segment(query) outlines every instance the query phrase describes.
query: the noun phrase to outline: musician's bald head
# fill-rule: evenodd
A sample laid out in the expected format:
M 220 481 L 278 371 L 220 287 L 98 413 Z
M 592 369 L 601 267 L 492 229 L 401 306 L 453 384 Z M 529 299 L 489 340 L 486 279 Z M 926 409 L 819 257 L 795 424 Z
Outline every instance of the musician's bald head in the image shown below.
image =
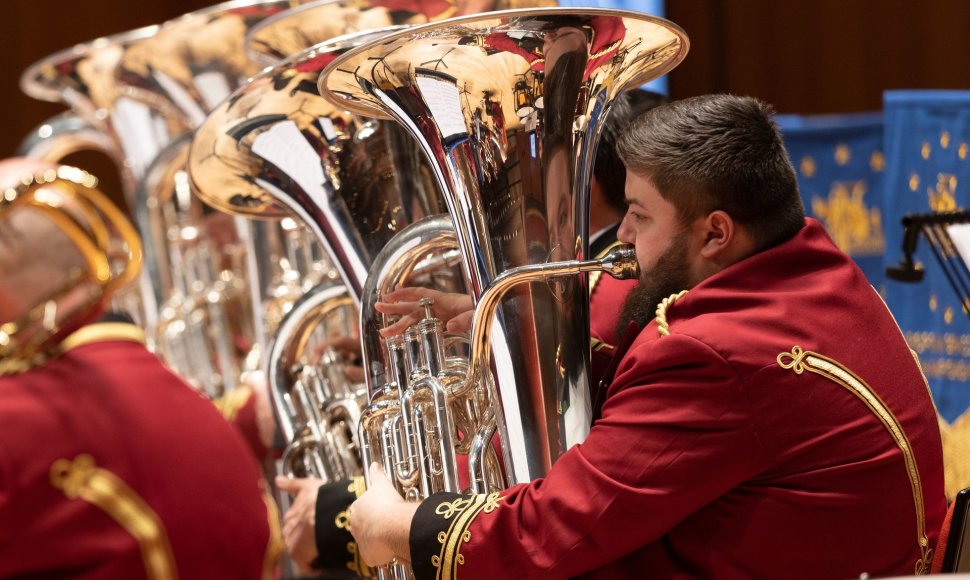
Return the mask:
M 45 296 L 67 283 L 72 272 L 85 266 L 84 258 L 74 244 L 48 216 L 36 209 L 19 205 L 0 205 L 0 322 L 8 321 L 23 313 L 40 296 Z M 53 164 L 25 158 L 11 158 L 0 161 L 0 192 L 12 187 L 17 187 L 24 179 L 57 167 Z

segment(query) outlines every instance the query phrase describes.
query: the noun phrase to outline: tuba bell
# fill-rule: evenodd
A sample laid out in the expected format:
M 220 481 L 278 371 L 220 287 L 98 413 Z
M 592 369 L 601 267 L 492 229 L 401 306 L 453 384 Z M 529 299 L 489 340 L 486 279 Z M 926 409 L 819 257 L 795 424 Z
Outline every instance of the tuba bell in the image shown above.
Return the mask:
M 209 7 L 157 25 L 98 39 L 49 56 L 28 68 L 21 78 L 22 90 L 39 99 L 63 102 L 71 107 L 73 115 L 45 125 L 43 136 L 34 136 L 23 146 L 29 155 L 53 161 L 80 147 L 92 147 L 106 152 L 120 168 L 126 200 L 143 239 L 146 257 L 140 321 L 147 331 L 149 343 L 177 373 L 210 396 L 219 396 L 236 385 L 250 346 L 263 338 L 254 326 L 263 319 L 260 309 L 266 296 L 286 293 L 286 283 L 307 273 L 256 278 L 286 253 L 285 233 L 257 231 L 246 221 L 210 219 L 213 213 L 191 195 L 182 169 L 192 131 L 218 103 L 260 68 L 245 56 L 244 43 L 248 31 L 259 22 L 299 4 L 299 0 L 238 0 Z M 275 235 L 275 246 L 257 243 Z M 253 286 L 260 291 L 254 301 L 248 295 Z M 270 255 L 268 247 L 279 248 Z
M 136 278 L 141 266 L 141 245 L 136 232 L 119 209 L 97 189 L 97 179 L 80 169 L 62 166 L 43 169 L 35 174 L 24 175 L 20 183 L 0 191 L 0 239 L 6 248 L 16 247 L 24 236 L 45 232 L 49 242 L 61 249 L 58 239 L 69 242 L 74 251 L 67 249 L 59 252 L 56 264 L 24 264 L 5 273 L 7 284 L 23 275 L 21 269 L 31 272 L 39 268 L 56 268 L 45 276 L 51 283 L 17 312 L 5 313 L 0 322 L 0 375 L 20 372 L 41 364 L 56 352 L 59 344 L 67 335 L 97 318 L 108 306 L 111 296 Z
M 188 171 L 196 194 L 213 207 L 231 215 L 268 220 L 291 219 L 308 227 L 333 264 L 333 274 L 314 281 L 314 289 L 295 303 L 283 319 L 267 351 L 265 366 L 276 418 L 288 444 L 283 468 L 289 475 L 315 475 L 327 480 L 361 472 L 354 439 L 362 394 L 359 383 L 341 376 L 342 361 L 324 349 L 321 361 L 315 353 L 333 338 L 330 324 L 319 328 L 329 313 L 354 322 L 337 334 L 356 336 L 357 310 L 367 271 L 378 252 L 402 228 L 422 216 L 444 212 L 444 204 L 421 152 L 397 125 L 368 115 L 347 113 L 320 97 L 315 81 L 325 64 L 367 39 L 385 36 L 386 29 L 353 35 L 312 46 L 262 71 L 215 109 L 195 134 L 189 156 Z
M 592 416 L 588 382 L 589 322 L 586 271 L 605 271 L 624 278 L 636 274 L 636 260 L 628 247 L 600 261 L 587 260 L 588 191 L 599 133 L 615 96 L 669 71 L 685 57 L 688 44 L 683 30 L 664 20 L 628 10 L 562 9 L 499 11 L 410 28 L 351 51 L 327 67 L 320 77 L 320 93 L 352 111 L 378 110 L 403 125 L 428 155 L 449 209 L 469 291 L 476 307 L 470 342 L 472 357 L 462 369 L 441 356 L 439 321 L 431 317 L 387 348 L 394 353 L 388 383 L 375 386 L 361 420 L 359 436 L 365 459 L 380 460 L 405 497 L 423 497 L 428 491 L 459 490 L 463 477 L 477 494 L 542 477 L 561 454 L 586 436 Z M 504 471 L 499 481 L 484 468 L 494 433 L 500 441 Z M 416 483 L 401 466 L 433 471 Z M 454 452 L 467 455 L 463 474 L 450 461 Z M 374 289 L 394 284 L 375 282 Z

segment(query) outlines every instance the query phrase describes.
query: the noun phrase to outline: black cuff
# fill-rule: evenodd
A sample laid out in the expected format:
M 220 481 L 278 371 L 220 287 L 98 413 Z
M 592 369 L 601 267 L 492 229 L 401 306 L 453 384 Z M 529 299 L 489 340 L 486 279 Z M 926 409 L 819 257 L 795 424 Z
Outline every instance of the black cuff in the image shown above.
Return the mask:
M 417 580 L 440 577 L 456 578 L 459 566 L 465 563 L 460 551 L 463 543 L 467 541 L 466 533 L 473 522 L 482 513 L 488 513 L 494 510 L 503 498 L 499 493 L 468 495 L 446 492 L 440 492 L 431 495 L 420 503 L 411 523 L 409 544 L 412 568 Z
M 360 576 L 371 576 L 371 572 L 360 558 L 356 544 L 349 530 L 348 508 L 363 491 L 363 478 L 357 477 L 322 485 L 319 489 L 316 505 L 315 536 L 318 556 L 315 562 L 315 568 L 325 571 L 340 571 Z

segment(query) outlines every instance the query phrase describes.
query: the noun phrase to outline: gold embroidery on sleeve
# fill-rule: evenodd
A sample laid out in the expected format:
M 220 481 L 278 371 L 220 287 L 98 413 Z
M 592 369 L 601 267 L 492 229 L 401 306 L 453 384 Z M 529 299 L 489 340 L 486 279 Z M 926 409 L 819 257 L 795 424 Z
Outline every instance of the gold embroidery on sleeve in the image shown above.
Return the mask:
M 440 532 L 437 538 L 442 547 L 438 555 L 432 556 L 432 564 L 437 570 L 436 579 L 447 580 L 453 580 L 457 578 L 458 566 L 464 564 L 464 556 L 460 554 L 461 544 L 469 541 L 471 537 L 469 529 L 473 521 L 482 513 L 489 513 L 496 509 L 504 498 L 497 492 L 486 495 L 480 494 L 458 498 L 449 502 L 443 502 L 436 508 L 435 513 L 447 520 L 454 518 L 446 532 Z
M 931 563 L 933 550 L 929 545 L 925 525 L 925 512 L 920 477 L 911 445 L 899 422 L 878 395 L 859 377 L 834 360 L 814 352 L 804 350 L 796 344 L 790 352 L 781 352 L 775 360 L 784 369 L 789 369 L 800 375 L 806 370 L 824 377 L 842 386 L 861 399 L 881 421 L 902 453 L 912 490 L 917 522 L 917 541 L 921 555 L 915 565 L 914 572 L 918 575 L 926 574 Z
M 135 539 L 139 546 L 148 579 L 166 580 L 177 578 L 177 571 L 173 554 L 163 524 L 149 505 L 123 481 L 109 471 L 97 467 L 92 455 L 80 454 L 72 460 L 60 459 L 53 463 L 50 470 L 50 479 L 53 487 L 62 491 L 69 500 L 79 498 L 101 509 L 111 517 Z
M 668 308 L 687 293 L 687 289 L 663 299 L 658 305 L 656 309 L 656 317 L 659 335 L 662 337 L 670 334 L 666 315 Z
M 352 541 L 347 543 L 346 549 L 352 557 L 352 560 L 346 564 L 347 568 L 358 576 L 361 577 L 371 577 L 375 576 L 375 571 L 365 563 L 359 552 L 358 546 L 356 542 Z
M 356 542 L 352 541 L 347 543 L 346 547 L 347 551 L 351 558 L 349 562 L 346 563 L 346 567 L 360 577 L 370 577 L 375 575 L 374 570 L 367 565 L 360 555 L 358 546 Z M 353 494 L 355 498 L 359 498 L 366 490 L 366 484 L 363 476 L 353 476 L 347 487 L 347 491 Z M 350 532 L 351 528 L 349 520 L 350 514 L 349 506 L 348 509 L 338 513 L 334 521 L 335 526 L 339 529 L 344 529 Z
M 355 498 L 359 498 L 366 491 L 366 487 L 365 480 L 363 476 L 355 476 L 350 479 L 350 482 L 347 488 L 347 491 L 354 494 Z

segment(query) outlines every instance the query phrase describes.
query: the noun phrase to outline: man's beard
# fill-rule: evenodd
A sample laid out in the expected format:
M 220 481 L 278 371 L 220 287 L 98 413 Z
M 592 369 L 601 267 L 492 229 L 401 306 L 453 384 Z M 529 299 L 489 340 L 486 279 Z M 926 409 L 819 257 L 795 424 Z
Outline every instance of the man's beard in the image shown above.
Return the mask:
M 649 271 L 641 273 L 638 284 L 630 291 L 625 300 L 619 316 L 616 332 L 618 337 L 623 337 L 630 322 L 636 322 L 640 328 L 644 327 L 655 317 L 658 304 L 667 297 L 689 287 L 689 268 L 687 257 L 688 244 L 686 228 L 676 235 L 671 241 L 667 249 L 657 261 L 654 267 Z

